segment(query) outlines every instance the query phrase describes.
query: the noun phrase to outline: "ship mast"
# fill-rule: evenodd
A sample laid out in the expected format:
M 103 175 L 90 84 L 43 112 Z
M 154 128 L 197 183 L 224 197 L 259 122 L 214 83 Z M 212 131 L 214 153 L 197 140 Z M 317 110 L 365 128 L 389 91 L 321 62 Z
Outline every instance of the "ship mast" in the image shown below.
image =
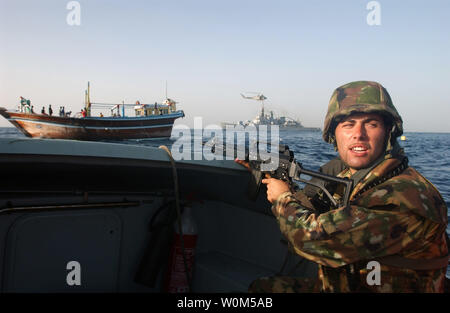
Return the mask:
M 260 119 L 262 122 L 264 118 L 265 120 L 264 105 L 264 99 L 262 99 L 261 102 L 262 102 L 262 106 Z
M 86 91 L 85 92 L 85 104 L 86 116 L 91 116 L 91 110 L 90 93 L 90 82 L 88 82 L 88 86 Z

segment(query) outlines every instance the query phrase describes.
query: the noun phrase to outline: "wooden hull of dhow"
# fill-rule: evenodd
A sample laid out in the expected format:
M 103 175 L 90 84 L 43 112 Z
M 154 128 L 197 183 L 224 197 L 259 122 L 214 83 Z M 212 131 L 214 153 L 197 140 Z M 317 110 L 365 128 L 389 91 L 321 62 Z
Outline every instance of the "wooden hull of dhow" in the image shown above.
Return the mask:
M 94 117 L 82 118 L 51 116 L 38 114 L 33 114 L 13 112 L 0 108 L 0 113 L 17 128 L 28 137 L 39 138 L 64 139 L 89 140 L 111 140 L 134 139 L 157 138 L 170 138 L 174 120 L 185 116 L 181 110 L 170 114 L 156 116 L 140 117 Z

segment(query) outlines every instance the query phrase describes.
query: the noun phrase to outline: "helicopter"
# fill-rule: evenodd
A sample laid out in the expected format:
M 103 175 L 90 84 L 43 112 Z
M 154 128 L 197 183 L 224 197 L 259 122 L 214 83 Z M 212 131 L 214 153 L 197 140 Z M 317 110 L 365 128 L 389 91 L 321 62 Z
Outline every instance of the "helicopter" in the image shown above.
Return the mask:
M 258 95 L 252 96 L 245 96 L 245 95 L 241 93 L 241 96 L 245 99 L 251 99 L 261 101 L 263 101 L 267 99 L 267 97 L 266 97 L 261 93 L 256 94 Z

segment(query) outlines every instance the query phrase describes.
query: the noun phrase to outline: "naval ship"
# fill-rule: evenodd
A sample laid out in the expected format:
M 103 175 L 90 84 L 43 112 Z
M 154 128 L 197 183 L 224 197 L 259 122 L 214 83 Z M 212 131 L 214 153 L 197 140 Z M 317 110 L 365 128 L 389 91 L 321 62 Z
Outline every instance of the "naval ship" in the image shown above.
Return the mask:
M 320 131 L 321 129 L 317 127 L 304 127 L 301 122 L 295 119 L 288 117 L 284 116 L 276 117 L 273 111 L 269 111 L 266 115 L 264 108 L 264 101 L 268 98 L 261 93 L 254 96 L 246 96 L 241 94 L 242 98 L 249 99 L 260 101 L 262 105 L 260 113 L 252 120 L 241 121 L 237 122 L 222 122 L 221 124 L 222 128 L 226 128 L 228 126 L 236 126 L 240 125 L 244 127 L 249 126 L 255 126 L 257 127 L 261 125 L 277 125 L 280 130 L 307 131 Z

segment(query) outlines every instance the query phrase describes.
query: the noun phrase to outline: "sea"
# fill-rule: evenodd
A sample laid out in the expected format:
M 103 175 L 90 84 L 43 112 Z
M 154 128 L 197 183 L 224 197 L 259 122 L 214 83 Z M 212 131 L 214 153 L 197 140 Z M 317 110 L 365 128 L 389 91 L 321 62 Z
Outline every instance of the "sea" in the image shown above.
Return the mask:
M 404 132 L 405 140 L 399 140 L 400 146 L 404 148 L 406 154 L 409 160 L 409 165 L 413 167 L 429 180 L 440 192 L 448 207 L 450 208 L 450 133 L 434 133 Z M 286 131 L 280 130 L 280 143 L 288 145 L 290 149 L 294 152 L 296 158 L 306 169 L 317 170 L 324 163 L 337 156 L 337 152 L 334 150 L 333 146 L 323 141 L 321 132 L 315 131 Z M 174 127 L 171 138 L 167 139 L 137 140 L 122 141 L 123 144 L 140 145 L 158 147 L 163 144 L 170 148 L 180 138 Z M 20 131 L 13 127 L 0 128 L 0 138 L 26 138 Z M 450 277 L 450 265 L 447 270 L 447 277 Z M 446 229 L 450 235 L 450 224 Z

